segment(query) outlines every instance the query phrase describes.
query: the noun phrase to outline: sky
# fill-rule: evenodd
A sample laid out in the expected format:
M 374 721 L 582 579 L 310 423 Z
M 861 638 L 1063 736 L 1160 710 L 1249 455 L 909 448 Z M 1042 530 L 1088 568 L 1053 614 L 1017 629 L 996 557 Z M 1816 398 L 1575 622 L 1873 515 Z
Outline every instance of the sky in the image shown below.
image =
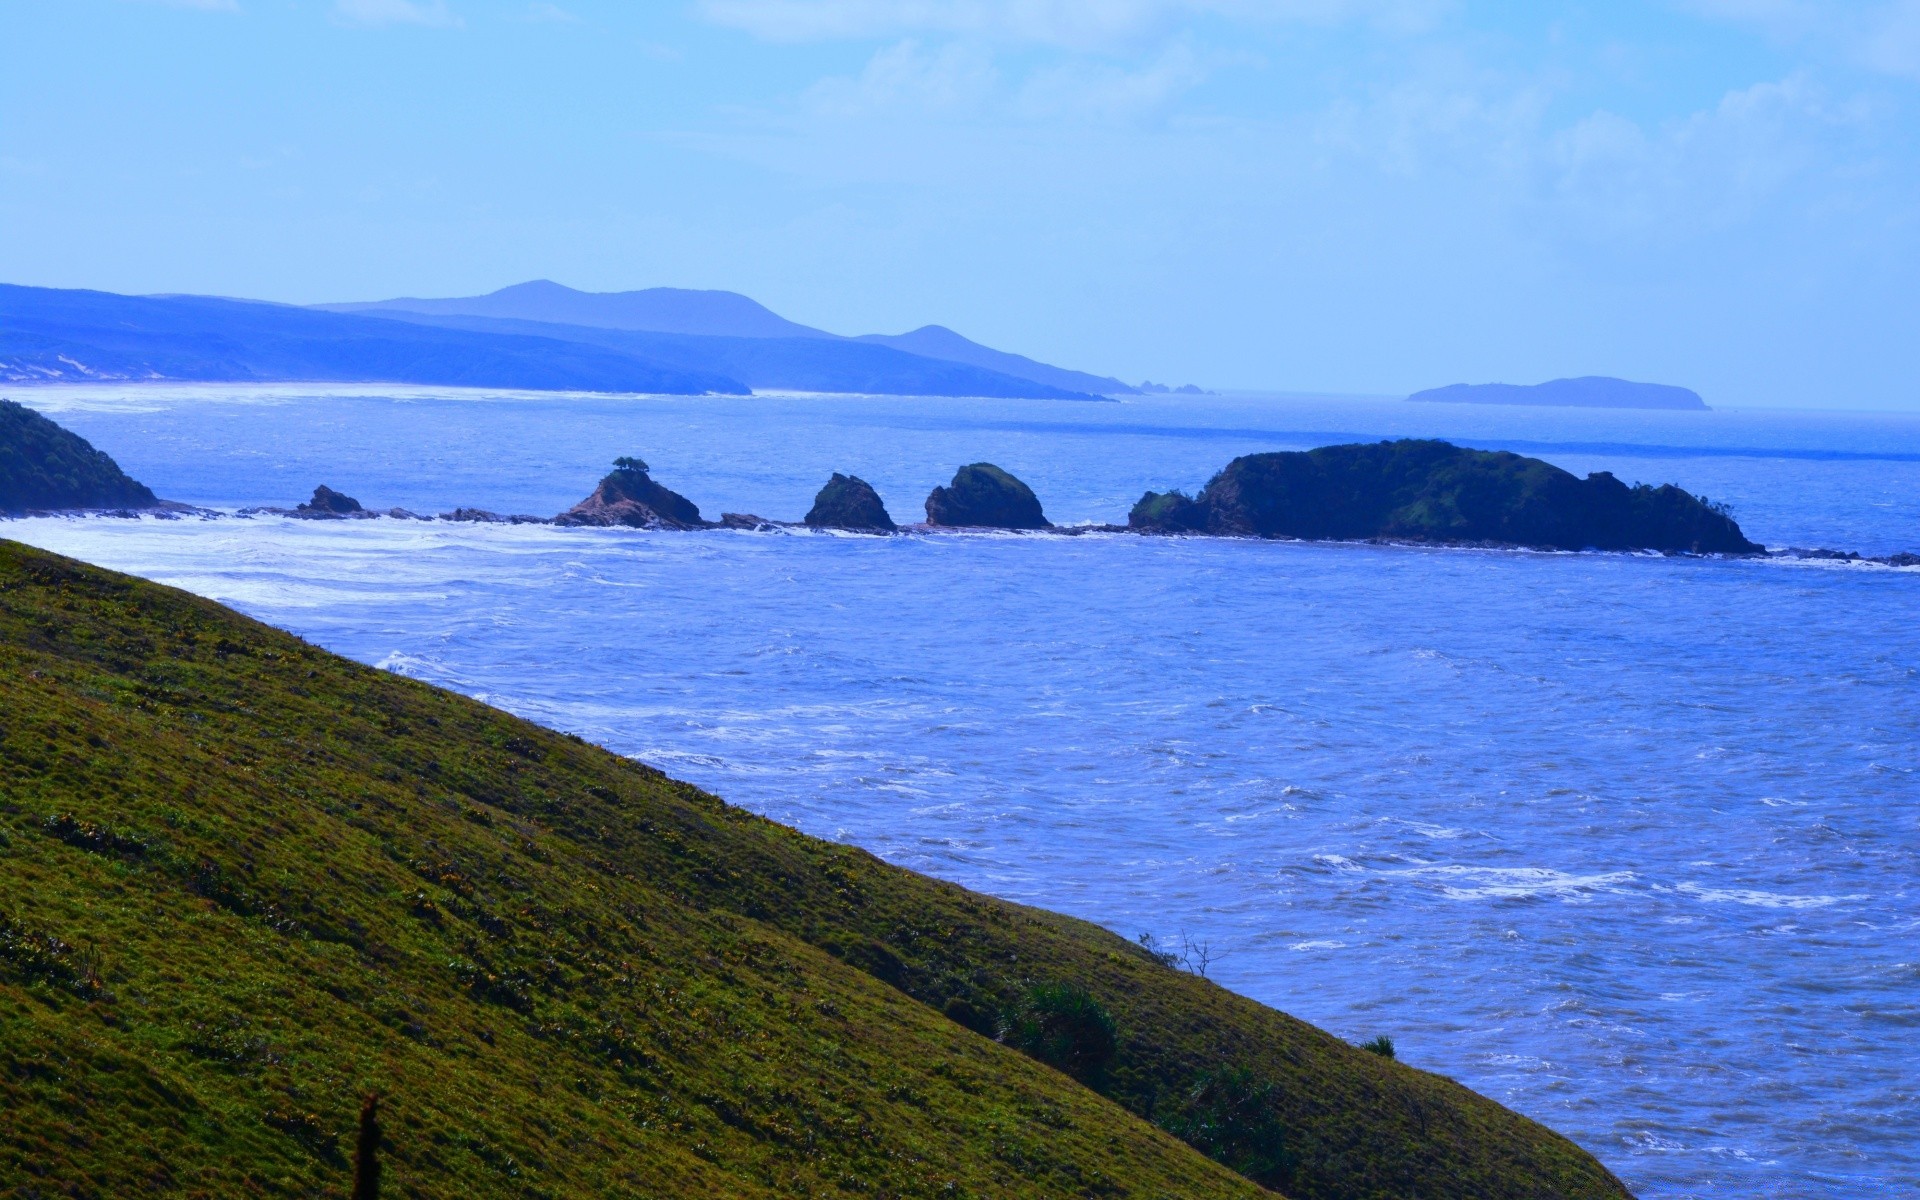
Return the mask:
M 662 285 L 740 290 L 794 320 L 844 333 L 896 332 L 935 322 L 997 347 L 1100 373 L 1214 387 L 1391 394 L 1445 384 L 1605 374 L 1691 386 L 1718 406 L 1920 407 L 1920 0 L 1616 0 L 1588 3 L 1451 0 L 650 0 L 0 0 L 0 282 L 132 292 L 198 292 L 300 302 L 472 294 L 539 277 L 598 292 Z

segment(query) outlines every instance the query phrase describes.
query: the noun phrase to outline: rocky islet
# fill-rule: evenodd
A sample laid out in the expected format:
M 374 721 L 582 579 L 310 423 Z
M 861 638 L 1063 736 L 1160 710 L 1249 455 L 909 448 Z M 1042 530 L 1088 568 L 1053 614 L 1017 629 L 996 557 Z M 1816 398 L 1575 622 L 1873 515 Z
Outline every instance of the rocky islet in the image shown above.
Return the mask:
M 928 526 L 937 527 L 986 528 L 1020 530 L 1052 529 L 1036 496 L 1026 484 L 994 464 L 981 462 L 961 467 L 947 486 L 934 488 L 925 502 Z

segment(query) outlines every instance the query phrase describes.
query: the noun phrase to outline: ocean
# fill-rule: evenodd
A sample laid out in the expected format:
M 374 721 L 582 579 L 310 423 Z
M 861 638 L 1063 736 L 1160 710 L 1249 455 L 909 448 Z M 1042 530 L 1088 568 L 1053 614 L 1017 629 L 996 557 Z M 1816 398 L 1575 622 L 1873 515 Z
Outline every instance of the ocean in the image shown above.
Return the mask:
M 1358 1041 L 1386 1033 L 1405 1062 L 1451 1076 L 1577 1139 L 1644 1197 L 1848 1198 L 1920 1193 L 1920 764 L 1920 572 L 1870 565 L 1162 538 L 955 533 L 887 538 L 792 531 L 673 533 L 255 516 L 247 519 L 30 519 L 0 524 L 1 535 L 193 590 L 362 661 L 452 688 L 643 760 L 768 816 L 930 874 L 1191 949 L 1213 980 Z M 1144 489 L 1197 488 L 1235 454 L 1395 436 L 1436 436 L 1689 489 L 1726 503 L 1757 542 L 1881 553 L 1920 549 L 1920 414 L 1503 409 L 1315 396 L 1144 397 L 1117 403 L 830 397 L 639 398 L 362 387 L 87 386 L 11 391 L 90 439 L 163 496 L 221 510 L 296 503 L 323 482 L 372 506 L 554 514 L 585 495 L 616 455 L 635 454 L 703 509 L 797 520 L 832 470 L 869 479 L 901 522 L 961 463 L 992 460 L 1032 484 L 1054 522 L 1119 522 Z

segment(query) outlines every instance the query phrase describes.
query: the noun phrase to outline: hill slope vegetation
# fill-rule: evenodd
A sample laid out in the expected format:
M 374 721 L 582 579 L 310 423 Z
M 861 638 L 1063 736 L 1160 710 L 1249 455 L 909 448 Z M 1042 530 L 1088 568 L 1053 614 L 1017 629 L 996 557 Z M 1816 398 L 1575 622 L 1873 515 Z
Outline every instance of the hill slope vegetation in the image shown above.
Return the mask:
M 160 503 L 148 488 L 125 474 L 109 455 L 41 414 L 12 401 L 0 400 L 0 513 L 17 513 L 33 510 L 151 508 Z
M 1627 1193 L 1594 1159 L 1565 1139 L 1451 1082 L 1364 1051 L 1165 964 L 1142 948 L 1083 922 L 974 895 L 752 816 L 648 768 L 446 692 L 357 665 L 190 595 L 0 541 L 0 1110 L 0 1190 L 20 1195 L 343 1195 L 359 1097 L 380 1091 L 392 1191 L 417 1196 L 1255 1196 L 1256 1188 L 1193 1146 L 1295 1197 L 1615 1198 Z

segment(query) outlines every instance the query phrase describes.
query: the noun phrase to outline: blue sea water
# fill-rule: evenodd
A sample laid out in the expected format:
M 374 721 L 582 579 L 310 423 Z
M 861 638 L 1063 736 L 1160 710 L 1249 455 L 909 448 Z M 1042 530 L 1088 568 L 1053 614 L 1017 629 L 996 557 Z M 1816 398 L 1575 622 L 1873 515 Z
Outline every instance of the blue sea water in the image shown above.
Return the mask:
M 653 763 L 767 815 L 972 887 L 1212 950 L 1211 978 L 1356 1040 L 1388 1033 L 1406 1062 L 1454 1077 L 1580 1140 L 1646 1198 L 1920 1195 L 1920 777 L 1920 572 L 1863 566 L 1183 539 L 951 534 L 886 539 L 809 533 L 650 533 L 390 521 L 314 523 L 264 517 L 202 521 L 26 520 L 0 534 L 196 590 L 366 662 L 449 686 Z M 1056 522 L 1118 521 L 1143 488 L 1195 487 L 1236 453 L 1414 433 L 1525 451 L 1574 469 L 1682 485 L 1727 502 L 1756 541 L 1883 552 L 1920 549 L 1920 414 L 1506 410 L 1308 397 L 1150 398 L 1123 404 L 830 398 L 636 399 L 356 389 L 148 387 L 16 391 L 95 442 L 164 496 L 221 508 L 295 502 L 322 481 L 378 506 L 554 513 L 585 494 L 614 454 L 637 454 L 704 508 L 796 519 L 833 469 L 867 477 L 902 520 L 961 462 L 994 460 L 1032 483 Z

